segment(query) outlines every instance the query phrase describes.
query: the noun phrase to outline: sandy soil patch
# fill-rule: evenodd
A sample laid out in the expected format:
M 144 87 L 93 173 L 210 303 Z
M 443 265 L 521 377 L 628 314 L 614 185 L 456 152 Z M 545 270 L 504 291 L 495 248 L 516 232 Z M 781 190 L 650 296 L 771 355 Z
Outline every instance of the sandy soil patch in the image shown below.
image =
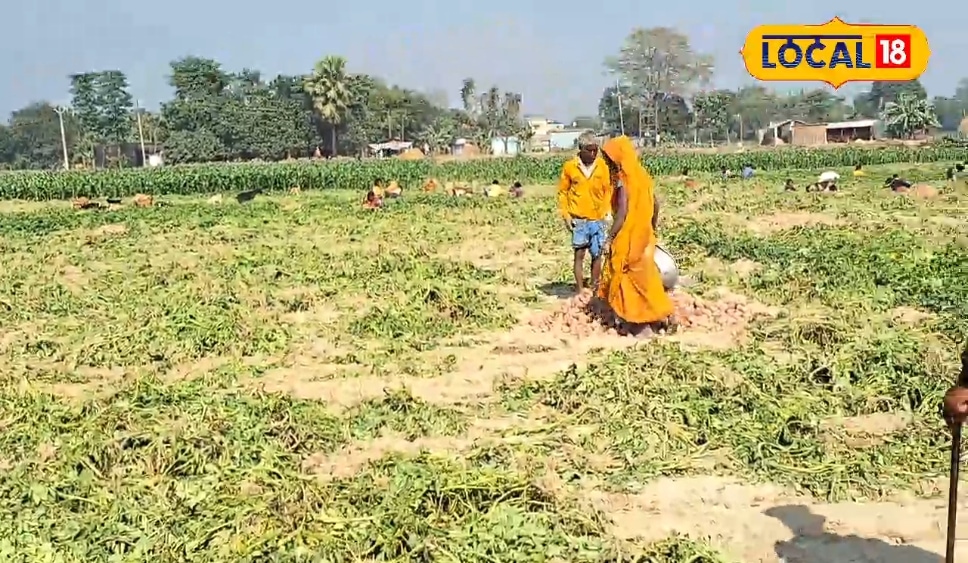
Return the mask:
M 524 238 L 502 240 L 486 236 L 482 236 L 458 244 L 444 251 L 440 256 L 445 259 L 463 262 L 468 262 L 480 268 L 495 270 L 509 270 L 513 272 L 527 273 L 543 266 L 559 262 L 560 256 L 544 256 L 537 250 L 531 247 L 531 240 Z
M 934 314 L 915 308 L 903 306 L 895 308 L 891 313 L 892 321 L 899 323 L 912 326 L 916 326 L 921 324 L 928 320 L 934 318 Z
M 444 347 L 432 353 L 437 357 L 453 356 L 456 360 L 448 373 L 435 377 L 425 377 L 394 375 L 386 376 L 361 374 L 363 366 L 331 365 L 298 366 L 273 371 L 256 381 L 271 391 L 284 391 L 302 398 L 322 400 L 336 407 L 348 407 L 396 390 L 407 389 L 412 396 L 429 403 L 440 404 L 478 403 L 491 400 L 495 384 L 507 378 L 541 379 L 553 376 L 573 364 L 582 365 L 588 352 L 609 348 L 634 346 L 638 341 L 595 337 L 581 339 L 560 335 L 536 335 L 526 327 L 519 327 L 507 333 L 482 338 L 487 343 L 468 347 Z
M 67 264 L 63 267 L 59 274 L 58 281 L 71 292 L 75 294 L 80 294 L 84 292 L 89 282 L 89 277 L 82 269 L 76 266 Z
M 636 494 L 616 494 L 593 491 L 586 493 L 587 501 L 611 517 L 616 535 L 629 540 L 656 541 L 675 533 L 710 539 L 712 544 L 739 560 L 749 563 L 776 563 L 779 559 L 791 563 L 937 563 L 943 552 L 946 508 L 944 500 L 899 499 L 893 502 L 824 504 L 776 486 L 745 484 L 736 480 L 717 477 L 658 479 Z
M 912 422 L 913 418 L 909 413 L 888 413 L 884 412 L 850 417 L 839 417 L 826 420 L 821 423 L 821 429 L 824 430 L 826 439 L 832 441 L 843 442 L 851 447 L 856 448 L 876 445 L 883 442 L 889 436 L 904 429 Z

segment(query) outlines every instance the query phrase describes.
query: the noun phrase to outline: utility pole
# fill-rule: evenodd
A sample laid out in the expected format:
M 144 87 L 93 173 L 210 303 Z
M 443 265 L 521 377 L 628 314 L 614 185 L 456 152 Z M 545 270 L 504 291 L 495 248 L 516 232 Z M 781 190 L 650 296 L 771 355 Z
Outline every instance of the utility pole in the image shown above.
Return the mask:
M 623 112 L 622 99 L 619 80 L 616 80 L 615 88 L 619 114 L 620 120 L 620 125 L 621 133 L 624 137 L 625 133 L 624 114 Z
M 53 109 L 57 114 L 59 119 L 59 123 L 61 140 L 63 153 L 63 162 L 65 171 L 70 169 L 69 158 L 63 114 L 70 110 L 61 106 L 58 106 Z
M 141 152 L 142 154 L 142 167 L 148 166 L 147 159 L 142 123 L 140 103 L 137 99 L 135 102 L 135 107 L 137 122 Z

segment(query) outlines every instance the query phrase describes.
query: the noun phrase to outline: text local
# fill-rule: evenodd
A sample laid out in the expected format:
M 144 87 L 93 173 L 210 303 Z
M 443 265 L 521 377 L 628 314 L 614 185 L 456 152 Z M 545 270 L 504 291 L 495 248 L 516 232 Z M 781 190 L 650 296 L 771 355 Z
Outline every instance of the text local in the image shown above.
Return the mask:
M 789 69 L 798 68 L 805 59 L 808 66 L 815 69 L 834 69 L 840 66 L 850 69 L 868 69 L 873 68 L 869 62 L 864 61 L 863 54 L 863 35 L 822 35 L 762 35 L 762 60 L 764 69 L 776 69 L 778 63 L 771 61 L 770 42 L 779 40 L 786 41 L 776 50 L 776 59 L 782 67 Z M 828 42 L 835 42 L 829 61 L 817 60 L 816 55 L 828 48 Z M 811 44 L 804 49 L 794 41 L 799 40 L 813 40 Z M 853 50 L 848 46 L 849 42 L 853 42 Z

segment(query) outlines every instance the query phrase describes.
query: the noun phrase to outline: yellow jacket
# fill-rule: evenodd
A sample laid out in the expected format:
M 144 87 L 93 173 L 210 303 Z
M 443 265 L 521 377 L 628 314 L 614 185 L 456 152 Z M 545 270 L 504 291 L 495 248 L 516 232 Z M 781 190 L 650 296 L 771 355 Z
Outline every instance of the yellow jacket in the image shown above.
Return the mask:
M 586 177 L 582 169 L 580 160 L 577 156 L 564 164 L 558 184 L 558 204 L 561 215 L 566 218 L 575 218 L 591 220 L 603 220 L 611 211 L 612 188 L 608 166 L 602 158 L 596 158 L 590 176 Z

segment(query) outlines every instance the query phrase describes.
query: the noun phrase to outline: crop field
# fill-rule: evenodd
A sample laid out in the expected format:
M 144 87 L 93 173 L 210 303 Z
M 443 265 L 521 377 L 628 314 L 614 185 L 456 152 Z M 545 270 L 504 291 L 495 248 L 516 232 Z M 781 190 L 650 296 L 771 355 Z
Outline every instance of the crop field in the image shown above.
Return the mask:
M 943 551 L 948 435 L 939 417 L 940 398 L 956 374 L 959 345 L 968 329 L 968 187 L 943 183 L 944 163 L 869 166 L 870 179 L 845 178 L 838 193 L 783 192 L 787 175 L 802 186 L 821 170 L 765 172 L 752 181 L 659 177 L 662 243 L 679 259 L 687 283 L 675 295 L 686 321 L 677 333 L 640 341 L 594 327 L 568 293 L 572 257 L 548 186 L 528 185 L 523 199 L 454 198 L 413 192 L 375 212 L 360 210 L 358 190 L 262 194 L 250 202 L 157 194 L 152 207 L 77 212 L 66 202 L 0 202 L 0 560 L 14 562 L 513 562 L 786 563 L 928 563 Z M 879 186 L 893 172 L 937 187 L 937 196 L 896 195 Z
M 432 159 L 417 160 L 385 159 L 314 161 L 289 161 L 273 163 L 219 163 L 148 168 L 128 168 L 107 170 L 25 171 L 0 172 L 0 199 L 33 200 L 53 200 L 80 197 L 124 197 L 142 193 L 155 195 L 194 195 L 259 189 L 268 192 L 287 191 L 294 187 L 316 190 L 368 190 L 377 179 L 393 179 L 406 188 L 419 188 L 430 176 L 443 181 L 517 181 L 534 184 L 555 182 L 567 155 L 558 154 L 549 157 L 531 156 L 438 162 Z M 920 147 L 903 146 L 877 147 L 850 146 L 837 149 L 790 147 L 718 155 L 672 150 L 647 150 L 642 157 L 654 174 L 717 173 L 724 167 L 736 171 L 747 164 L 761 171 L 776 171 L 879 165 L 951 163 L 968 160 L 968 146 L 957 144 L 940 144 Z

